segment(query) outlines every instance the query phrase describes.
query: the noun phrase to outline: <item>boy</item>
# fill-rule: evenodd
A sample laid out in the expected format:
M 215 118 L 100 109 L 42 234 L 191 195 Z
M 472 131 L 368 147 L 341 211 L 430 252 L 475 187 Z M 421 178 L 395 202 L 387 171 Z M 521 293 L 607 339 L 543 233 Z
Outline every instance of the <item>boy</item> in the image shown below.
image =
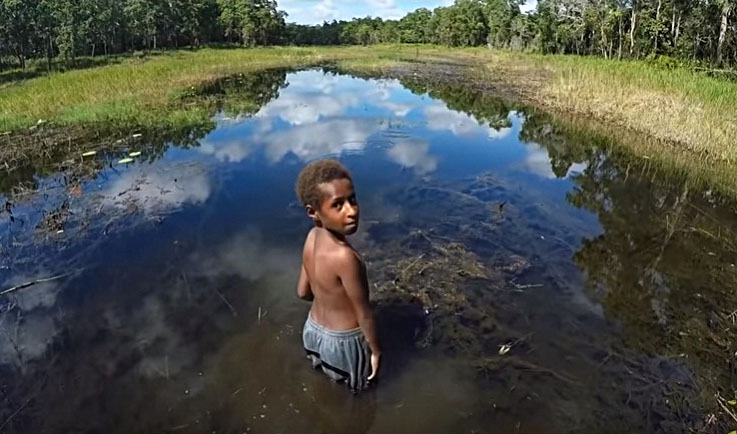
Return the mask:
M 315 225 L 308 234 L 303 249 L 302 265 L 297 290 L 298 297 L 313 302 L 303 330 L 303 343 L 308 356 L 315 368 L 319 367 L 334 381 L 344 381 L 354 393 L 366 388 L 378 373 L 381 353 L 378 343 L 375 320 L 369 302 L 368 284 L 365 267 L 358 254 L 346 240 L 346 236 L 356 232 L 359 219 L 359 209 L 350 174 L 340 163 L 334 160 L 318 160 L 307 165 L 300 173 L 297 181 L 296 192 L 308 215 Z

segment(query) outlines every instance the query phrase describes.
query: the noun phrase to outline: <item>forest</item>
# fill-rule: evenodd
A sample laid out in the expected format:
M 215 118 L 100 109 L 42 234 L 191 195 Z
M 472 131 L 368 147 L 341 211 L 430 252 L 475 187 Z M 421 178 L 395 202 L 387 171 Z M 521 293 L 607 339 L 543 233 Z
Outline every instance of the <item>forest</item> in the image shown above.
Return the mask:
M 30 59 L 44 60 L 49 69 L 56 63 L 73 64 L 78 57 L 172 48 L 193 47 L 214 43 L 237 44 L 248 47 L 271 45 L 360 45 L 387 43 L 418 43 L 451 46 L 483 46 L 548 54 L 570 54 L 599 56 L 607 58 L 656 60 L 668 66 L 688 65 L 696 67 L 729 68 L 737 64 L 736 0 L 539 0 L 536 9 L 528 13 L 520 12 L 521 0 L 458 0 L 452 6 L 417 10 L 396 21 L 367 17 L 344 21 L 334 21 L 312 26 L 292 23 L 274 0 L 0 0 L 0 69 L 25 68 Z

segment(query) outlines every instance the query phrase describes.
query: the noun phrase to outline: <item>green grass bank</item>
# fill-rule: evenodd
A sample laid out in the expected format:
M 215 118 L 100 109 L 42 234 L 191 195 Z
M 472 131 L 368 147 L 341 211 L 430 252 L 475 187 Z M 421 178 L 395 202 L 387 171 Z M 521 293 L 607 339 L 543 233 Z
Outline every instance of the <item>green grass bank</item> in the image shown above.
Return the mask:
M 430 46 L 395 45 L 362 47 L 261 48 L 257 49 L 211 48 L 165 52 L 150 56 L 117 58 L 109 64 L 5 82 L 0 88 L 0 133 L 23 131 L 41 121 L 62 127 L 112 126 L 118 128 L 171 128 L 200 123 L 211 114 L 205 108 L 181 98 L 193 87 L 227 76 L 280 67 L 295 68 L 336 62 L 344 70 L 385 73 L 422 62 L 430 65 L 451 61 L 472 86 L 544 109 L 595 121 L 642 135 L 648 140 L 622 140 L 622 144 L 638 155 L 690 173 L 705 182 L 719 184 L 721 188 L 737 198 L 737 89 L 737 83 L 678 68 L 667 68 L 643 62 L 631 62 L 572 56 L 547 56 L 483 49 L 452 49 Z

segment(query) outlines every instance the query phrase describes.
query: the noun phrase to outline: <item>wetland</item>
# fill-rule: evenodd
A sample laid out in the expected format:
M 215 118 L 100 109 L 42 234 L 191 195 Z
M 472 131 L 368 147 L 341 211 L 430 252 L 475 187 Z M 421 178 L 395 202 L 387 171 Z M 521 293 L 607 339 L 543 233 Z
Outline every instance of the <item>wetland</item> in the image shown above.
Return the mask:
M 210 120 L 187 128 L 126 130 L 119 128 L 78 133 L 68 140 L 49 140 L 57 131 L 42 124 L 26 136 L 4 135 L 0 140 L 29 142 L 4 161 L 7 170 L 0 174 L 0 291 L 0 433 L 67 432 L 441 433 L 726 432 L 735 424 L 737 301 L 737 224 L 733 199 L 617 144 L 650 140 L 629 131 L 597 127 L 517 103 L 456 79 L 452 67 L 347 73 L 334 65 L 325 68 L 273 69 L 218 78 L 193 87 L 178 97 L 205 110 Z M 306 162 L 323 157 L 339 158 L 353 173 L 363 218 L 353 242 L 365 256 L 386 359 L 379 388 L 355 398 L 309 369 L 301 349 L 300 330 L 309 306 L 294 295 L 301 243 L 310 226 L 292 191 L 296 175 Z

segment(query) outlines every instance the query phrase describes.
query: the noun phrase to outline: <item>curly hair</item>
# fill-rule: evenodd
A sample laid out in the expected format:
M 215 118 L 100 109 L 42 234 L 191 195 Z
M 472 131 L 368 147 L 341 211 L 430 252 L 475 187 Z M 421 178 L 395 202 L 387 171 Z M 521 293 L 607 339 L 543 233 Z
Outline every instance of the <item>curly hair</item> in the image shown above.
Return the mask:
M 309 205 L 315 208 L 319 207 L 321 199 L 321 193 L 318 187 L 319 184 L 329 182 L 338 179 L 345 179 L 352 180 L 350 173 L 345 167 L 336 160 L 328 159 L 313 161 L 303 168 L 298 177 L 295 189 L 297 195 L 303 206 Z

